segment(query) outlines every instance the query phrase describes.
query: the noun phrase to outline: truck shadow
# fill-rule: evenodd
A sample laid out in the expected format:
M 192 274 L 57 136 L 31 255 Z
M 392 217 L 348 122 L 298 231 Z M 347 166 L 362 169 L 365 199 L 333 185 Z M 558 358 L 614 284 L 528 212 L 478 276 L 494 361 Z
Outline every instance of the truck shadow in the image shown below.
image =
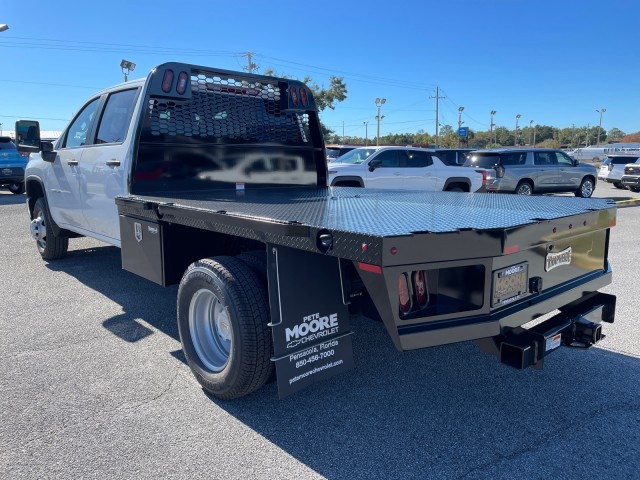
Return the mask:
M 48 263 L 48 268 L 55 271 L 61 271 L 74 277 L 84 284 L 122 306 L 123 313 L 103 321 L 103 326 L 113 334 L 128 342 L 136 342 L 152 334 L 152 330 L 139 321 L 142 320 L 178 341 L 179 336 L 176 324 L 176 304 L 177 286 L 167 287 L 160 286 L 121 269 L 120 249 L 109 246 L 100 247 L 74 250 L 70 250 L 68 255 L 62 262 Z
M 2 192 L 2 189 L 0 189 L 0 205 L 14 205 L 25 204 L 27 199 L 26 195 L 22 194 L 15 194 L 11 193 L 7 190 L 6 192 Z
M 635 478 L 640 468 L 640 388 L 638 359 L 597 348 L 584 351 L 561 349 L 548 357 L 544 370 L 517 371 L 501 365 L 470 342 L 401 353 L 395 351 L 382 325 L 360 316 L 352 321 L 355 369 L 278 401 L 275 382 L 247 397 L 228 403 L 209 396 L 213 408 L 220 408 L 321 476 L 328 478 L 513 478 L 535 470 L 534 478 L 556 477 L 560 468 L 563 478 L 582 478 L 586 471 L 590 478 L 609 478 L 613 470 L 618 478 Z M 120 269 L 120 250 L 112 246 L 71 251 L 66 261 L 48 265 L 50 269 L 63 271 L 122 306 L 123 314 L 102 321 L 104 327 L 127 342 L 135 342 L 153 333 L 140 320 L 177 340 L 175 287 L 163 288 Z M 229 441 L 212 429 L 212 442 Z M 166 352 L 184 364 L 182 351 Z

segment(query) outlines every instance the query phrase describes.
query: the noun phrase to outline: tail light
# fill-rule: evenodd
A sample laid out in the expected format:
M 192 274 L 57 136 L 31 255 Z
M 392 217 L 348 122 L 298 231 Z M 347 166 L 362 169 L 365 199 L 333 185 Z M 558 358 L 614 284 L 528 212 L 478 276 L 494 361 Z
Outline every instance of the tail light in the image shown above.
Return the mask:
M 409 292 L 409 288 L 407 279 L 407 275 L 403 273 L 398 278 L 399 305 L 400 313 L 404 315 L 410 312 L 412 305 L 412 301 L 411 296 Z
M 499 165 L 495 167 L 496 173 L 497 178 L 503 178 L 505 174 L 505 170 L 503 166 L 501 165 Z
M 485 170 L 476 170 L 476 172 L 481 173 L 483 178 L 482 183 L 483 186 L 486 186 L 487 182 L 487 171 Z
M 305 88 L 301 87 L 299 91 L 300 95 L 300 99 L 303 105 L 303 106 L 307 107 L 309 104 L 309 99 L 307 90 Z
M 429 297 L 427 289 L 427 285 L 425 275 L 423 271 L 417 271 L 413 273 L 413 283 L 415 294 L 417 307 L 421 309 L 425 307 L 428 303 Z

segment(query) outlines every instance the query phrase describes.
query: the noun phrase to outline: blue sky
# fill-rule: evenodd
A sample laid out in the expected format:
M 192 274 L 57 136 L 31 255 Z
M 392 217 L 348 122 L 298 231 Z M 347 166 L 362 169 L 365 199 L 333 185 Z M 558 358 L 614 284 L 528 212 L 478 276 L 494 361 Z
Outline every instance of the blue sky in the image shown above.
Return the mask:
M 324 123 L 342 135 L 365 136 L 364 122 L 368 122 L 368 138 L 375 136 L 376 97 L 387 98 L 382 110 L 381 134 L 423 131 L 435 134 L 435 88 L 440 87 L 440 123 L 457 127 L 459 106 L 464 106 L 462 121 L 473 130 L 489 130 L 490 110 L 496 110 L 495 125 L 514 129 L 516 114 L 521 114 L 520 127 L 535 123 L 563 128 L 599 124 L 597 109 L 606 108 L 601 122 L 604 129 L 618 128 L 627 133 L 640 131 L 640 44 L 638 33 L 640 3 L 636 0 L 612 0 L 608 2 L 585 0 L 490 0 L 363 2 L 332 1 L 314 2 L 281 0 L 274 2 L 101 1 L 68 2 L 0 0 L 0 24 L 9 24 L 9 30 L 0 33 L 0 120 L 3 130 L 12 130 L 17 117 L 39 119 L 43 130 L 62 130 L 75 112 L 94 92 L 124 80 L 119 61 L 126 59 L 138 64 L 130 78 L 144 77 L 155 65 L 168 61 L 180 61 L 240 71 L 248 62 L 242 53 L 255 52 L 254 61 L 262 71 L 267 68 L 299 78 L 310 75 L 317 84 L 328 85 L 330 75 L 343 76 L 348 89 L 348 99 L 320 115 Z

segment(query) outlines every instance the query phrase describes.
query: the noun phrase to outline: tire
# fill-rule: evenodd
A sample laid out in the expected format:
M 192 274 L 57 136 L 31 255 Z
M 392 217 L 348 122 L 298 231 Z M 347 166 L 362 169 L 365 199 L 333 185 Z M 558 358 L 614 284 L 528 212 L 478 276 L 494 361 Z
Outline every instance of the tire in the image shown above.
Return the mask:
M 250 394 L 264 385 L 273 373 L 273 365 L 271 361 L 272 341 L 269 326 L 269 309 L 264 288 L 254 272 L 242 261 L 233 257 L 220 256 L 209 259 L 203 259 L 191 264 L 183 276 L 178 289 L 177 310 L 178 328 L 185 356 L 190 367 L 197 380 L 206 391 L 223 400 L 231 400 Z
M 525 195 L 529 196 L 533 194 L 533 187 L 531 183 L 527 181 L 522 181 L 520 182 L 519 182 L 516 188 L 514 193 L 520 195 Z
M 68 237 L 64 237 L 55 235 L 52 228 L 47 228 L 53 224 L 50 215 L 47 203 L 43 196 L 35 201 L 32 218 L 31 227 L 31 236 L 35 239 L 38 250 L 42 258 L 47 261 L 61 259 L 67 254 L 68 248 Z
M 10 184 L 8 187 L 9 191 L 10 191 L 14 194 L 21 194 L 25 192 L 25 187 L 24 182 L 20 182 L 18 183 Z
M 640 193 L 640 187 L 628 187 L 630 191 L 636 193 Z
M 237 256 L 237 258 L 246 264 L 259 278 L 266 286 L 267 278 L 267 266 L 266 251 L 258 250 L 244 252 Z
M 613 182 L 614 187 L 620 189 L 626 189 L 626 188 L 622 183 L 618 181 L 619 182 Z
M 592 196 L 595 187 L 594 182 L 591 178 L 584 178 L 580 185 L 579 189 L 575 193 L 576 196 L 584 198 L 588 198 Z

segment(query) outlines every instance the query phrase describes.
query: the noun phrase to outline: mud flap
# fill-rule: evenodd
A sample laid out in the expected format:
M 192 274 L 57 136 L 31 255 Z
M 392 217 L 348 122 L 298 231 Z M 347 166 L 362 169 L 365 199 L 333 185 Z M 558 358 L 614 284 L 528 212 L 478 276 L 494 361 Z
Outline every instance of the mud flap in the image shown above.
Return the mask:
M 353 359 L 348 307 L 343 292 L 339 259 L 321 254 L 312 253 L 281 246 L 268 245 L 268 276 L 274 356 L 279 397 L 283 398 L 312 384 L 353 368 Z

